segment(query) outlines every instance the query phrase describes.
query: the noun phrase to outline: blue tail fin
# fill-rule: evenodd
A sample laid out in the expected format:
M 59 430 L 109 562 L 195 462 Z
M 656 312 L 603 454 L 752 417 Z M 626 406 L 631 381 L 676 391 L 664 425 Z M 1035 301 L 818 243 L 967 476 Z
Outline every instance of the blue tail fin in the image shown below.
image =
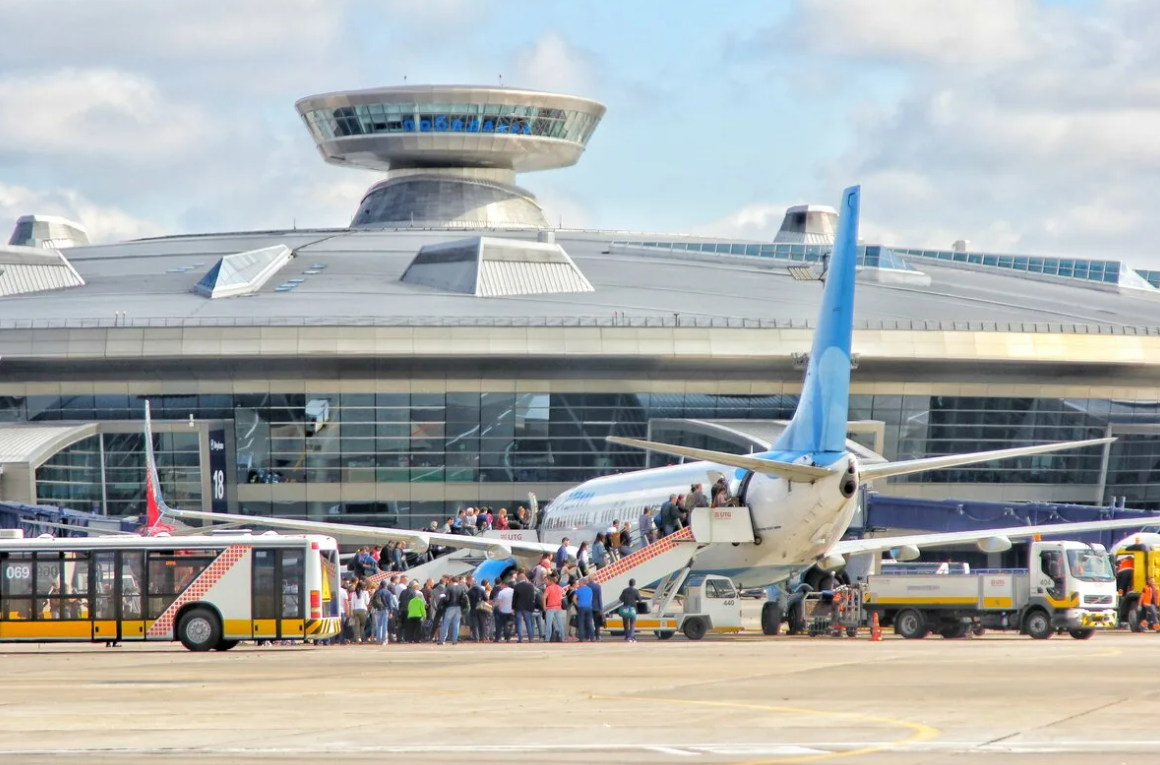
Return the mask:
M 860 199 L 860 186 L 853 186 L 843 192 L 837 235 L 830 259 L 818 320 L 801 397 L 792 421 L 775 444 L 775 450 L 805 453 L 835 453 L 845 451 L 848 414 L 851 353 Z

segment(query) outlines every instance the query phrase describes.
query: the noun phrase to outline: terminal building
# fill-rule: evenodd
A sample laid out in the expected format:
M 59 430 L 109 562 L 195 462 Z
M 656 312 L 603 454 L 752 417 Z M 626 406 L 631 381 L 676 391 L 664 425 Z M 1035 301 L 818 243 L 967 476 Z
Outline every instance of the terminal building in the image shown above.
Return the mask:
M 836 219 L 831 207 L 791 207 L 774 242 L 554 228 L 515 175 L 578 163 L 606 113 L 589 99 L 508 88 L 433 86 L 335 93 L 304 98 L 296 105 L 325 162 L 383 172 L 343 228 L 183 235 L 91 246 L 81 226 L 35 216 L 21 219 L 0 263 L 0 500 L 127 516 L 144 510 L 143 401 L 152 401 L 163 490 L 176 507 L 419 527 L 467 506 L 509 507 L 552 498 L 580 480 L 666 461 L 604 440 L 614 434 L 741 451 L 767 446 L 796 405 Z M 965 241 L 940 251 L 866 243 L 860 248 L 850 435 L 866 459 L 898 459 L 1114 435 L 1112 446 L 902 477 L 874 490 L 904 497 L 1109 504 L 1117 497 L 1136 508 L 1160 508 L 1160 273 L 1130 268 L 1124 261 L 975 252 Z

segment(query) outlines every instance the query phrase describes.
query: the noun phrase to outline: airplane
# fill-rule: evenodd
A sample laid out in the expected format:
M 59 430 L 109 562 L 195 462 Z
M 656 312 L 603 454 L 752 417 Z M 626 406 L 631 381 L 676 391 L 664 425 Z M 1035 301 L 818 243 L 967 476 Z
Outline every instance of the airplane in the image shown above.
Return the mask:
M 488 536 L 469 536 L 325 522 L 246 516 L 171 509 L 159 500 L 162 516 L 215 521 L 243 521 L 263 526 L 381 541 L 402 541 L 412 552 L 424 553 L 432 544 L 483 551 L 488 559 L 476 569 L 477 578 L 496 578 L 521 565 L 533 565 L 545 553 L 554 553 L 566 536 L 573 554 L 581 541 L 590 541 L 615 520 L 628 520 L 633 526 L 644 507 L 659 508 L 671 494 L 685 494 L 694 483 L 709 485 L 724 476 L 732 496 L 750 510 L 754 531 L 753 543 L 712 546 L 695 559 L 693 572 L 726 574 L 742 587 L 758 587 L 783 582 L 795 574 L 812 584 L 841 570 L 851 555 L 888 552 L 897 560 L 915 560 L 922 548 L 972 542 L 988 553 L 1010 549 L 1013 539 L 1074 534 L 1117 528 L 1139 527 L 1141 521 L 1126 519 L 863 539 L 843 539 L 856 511 L 859 487 L 864 482 L 925 471 L 1106 444 L 1115 438 L 1100 438 L 864 465 L 846 447 L 858 229 L 861 188 L 856 185 L 843 191 L 838 230 L 823 290 L 820 312 L 799 403 L 791 421 L 768 452 L 743 455 L 612 436 L 610 442 L 696 461 L 589 480 L 561 494 L 542 511 L 537 540 L 524 542 L 519 532 Z

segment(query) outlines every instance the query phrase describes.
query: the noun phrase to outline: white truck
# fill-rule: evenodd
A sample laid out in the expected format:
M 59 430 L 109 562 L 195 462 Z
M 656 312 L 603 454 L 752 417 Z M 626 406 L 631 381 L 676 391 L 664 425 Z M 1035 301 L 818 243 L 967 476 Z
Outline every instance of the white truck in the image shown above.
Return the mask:
M 881 624 L 908 639 L 920 639 L 933 632 L 947 638 L 960 638 L 989 629 L 1014 630 L 1041 640 L 1066 630 L 1075 639 L 1089 639 L 1098 628 L 1111 628 L 1117 625 L 1117 595 L 1115 578 L 1104 546 L 1068 541 L 1035 541 L 1029 544 L 1029 560 L 1027 569 L 977 570 L 971 573 L 937 573 L 868 575 L 862 589 L 862 609 L 867 620 L 877 613 Z
M 669 639 L 681 631 L 689 640 L 701 640 L 708 632 L 731 633 L 740 632 L 742 628 L 742 611 L 740 594 L 732 580 L 723 575 L 690 575 L 686 581 L 682 607 L 679 611 L 671 609 L 662 614 L 637 614 L 636 631 L 650 630 L 661 640 Z M 622 619 L 614 613 L 606 617 L 605 627 L 614 632 L 623 630 Z

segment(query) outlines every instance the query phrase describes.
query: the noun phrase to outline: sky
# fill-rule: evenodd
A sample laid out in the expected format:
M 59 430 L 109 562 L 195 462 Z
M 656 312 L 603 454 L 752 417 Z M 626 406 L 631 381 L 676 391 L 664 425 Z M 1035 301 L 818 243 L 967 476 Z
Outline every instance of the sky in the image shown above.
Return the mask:
M 553 224 L 772 239 L 789 204 L 836 204 L 843 186 L 863 184 L 863 239 L 892 245 L 946 247 L 963 238 L 976 250 L 1121 258 L 1137 266 L 1160 267 L 1151 239 L 1153 215 L 1146 207 L 1160 189 L 1160 2 L 1141 0 L 734 0 L 729 3 L 484 0 L 54 0 L 50 32 L 45 29 L 44 0 L 0 0 L 0 233 L 24 213 L 55 213 L 81 220 L 97 242 L 152 235 L 347 224 L 376 174 L 324 164 L 293 106 L 296 99 L 319 92 L 402 84 L 494 83 L 572 93 L 601 100 L 609 109 L 577 166 L 519 176 L 519 183 L 537 195 Z

